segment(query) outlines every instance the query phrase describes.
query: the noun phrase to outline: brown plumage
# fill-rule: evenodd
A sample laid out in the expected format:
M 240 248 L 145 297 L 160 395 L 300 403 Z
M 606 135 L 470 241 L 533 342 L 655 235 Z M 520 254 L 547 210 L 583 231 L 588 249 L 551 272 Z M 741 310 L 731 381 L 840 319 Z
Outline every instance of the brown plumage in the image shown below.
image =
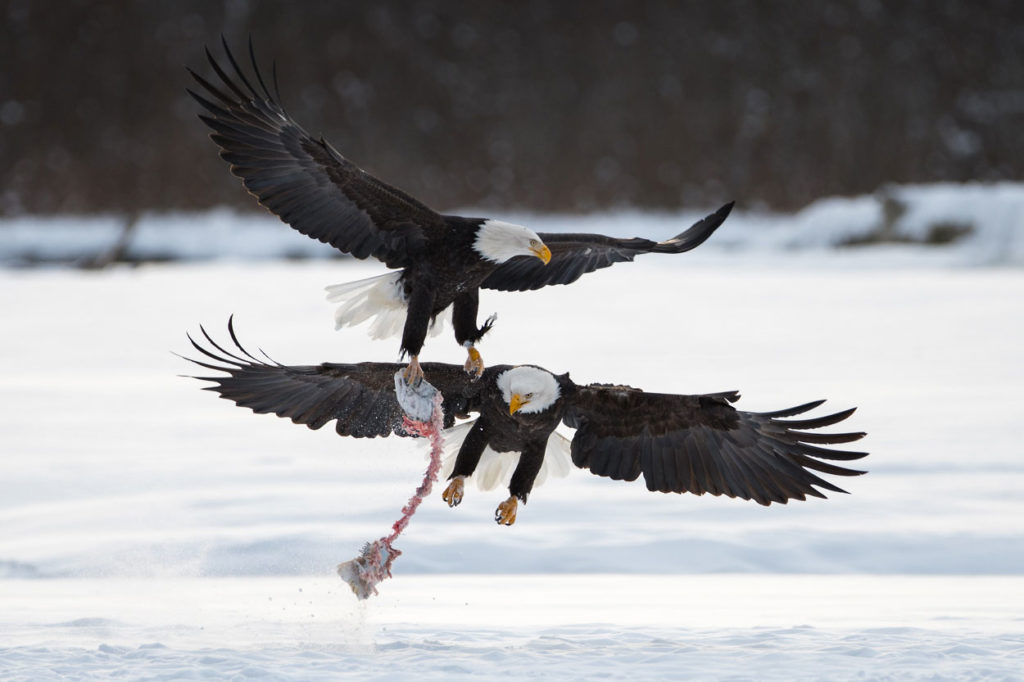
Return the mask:
M 867 453 L 820 447 L 860 440 L 863 432 L 819 433 L 814 430 L 847 420 L 854 408 L 818 417 L 791 419 L 823 404 L 821 400 L 778 411 L 757 413 L 736 410 L 731 404 L 740 398 L 737 392 L 691 395 L 648 393 L 635 388 L 602 384 L 576 385 L 567 374 L 557 375 L 535 366 L 496 366 L 487 369 L 479 381 L 470 380 L 460 366 L 425 362 L 426 378 L 442 393 L 445 427 L 453 426 L 457 417 L 478 415 L 461 446 L 451 479 L 472 476 L 485 449 L 521 453 L 509 490 L 511 497 L 526 501 L 552 436 L 559 423 L 577 429 L 571 443 L 572 463 L 602 477 L 632 481 L 642 476 L 650 491 L 721 495 L 753 500 L 763 505 L 826 496 L 817 489 L 846 492 L 817 475 L 854 476 L 865 472 L 826 462 L 862 459 Z M 391 363 L 370 363 L 287 366 L 247 352 L 228 323 L 234 349 L 225 349 L 203 331 L 207 345 L 191 342 L 210 361 L 192 361 L 219 374 L 196 378 L 213 383 L 207 389 L 256 412 L 276 414 L 316 430 L 334 419 L 339 435 L 366 437 L 402 435 L 402 412 L 394 393 L 394 375 L 402 366 Z
M 246 75 L 224 43 L 224 49 L 234 75 L 230 75 L 207 50 L 207 56 L 219 82 L 219 86 L 190 70 L 203 92 L 188 91 L 207 112 L 199 116 L 213 131 L 211 136 L 231 170 L 258 202 L 299 232 L 359 258 L 375 257 L 391 268 L 401 269 L 398 304 L 407 310 L 400 349 L 416 363 L 433 318 L 452 305 L 456 342 L 469 348 L 475 372 L 484 366 L 472 348 L 490 328 L 490 322 L 477 325 L 479 288 L 519 291 L 575 282 L 582 275 L 646 253 L 678 254 L 698 247 L 724 222 L 732 207 L 731 202 L 672 239 L 659 242 L 642 238 L 622 239 L 594 234 L 535 233 L 527 228 L 493 220 L 440 214 L 406 193 L 366 173 L 321 138 L 313 137 L 291 118 L 280 103 L 275 69 L 273 95 L 260 73 L 250 41 L 249 52 L 253 76 Z M 496 244 L 481 238 L 485 229 L 497 234 Z

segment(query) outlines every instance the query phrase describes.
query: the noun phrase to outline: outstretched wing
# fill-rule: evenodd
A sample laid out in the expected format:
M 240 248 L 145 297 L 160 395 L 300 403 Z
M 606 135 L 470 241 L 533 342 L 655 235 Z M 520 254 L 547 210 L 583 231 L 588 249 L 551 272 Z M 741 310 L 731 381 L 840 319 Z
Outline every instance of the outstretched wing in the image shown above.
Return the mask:
M 694 249 L 705 241 L 726 219 L 734 206 L 731 202 L 699 221 L 682 233 L 668 240 L 657 242 L 642 238 L 622 239 L 595 234 L 538 233 L 551 252 L 551 260 L 547 265 L 535 258 L 524 256 L 516 257 L 502 264 L 481 283 L 480 287 L 505 291 L 518 291 L 535 290 L 548 285 L 572 283 L 585 274 L 621 262 L 632 261 L 636 255 L 647 253 L 680 253 Z
M 404 365 L 393 363 L 323 364 L 319 365 L 289 366 L 279 364 L 267 357 L 261 359 L 244 348 L 235 335 L 233 321 L 229 321 L 228 330 L 234 347 L 229 350 L 220 345 L 201 327 L 207 346 L 188 336 L 194 348 L 207 357 L 203 360 L 185 358 L 196 364 L 219 373 L 215 376 L 194 377 L 214 384 L 204 388 L 257 413 L 272 413 L 317 430 L 336 419 L 336 431 L 342 436 L 369 437 L 407 434 L 402 427 L 403 414 L 395 396 L 394 376 Z M 423 363 L 422 367 L 428 379 L 442 394 L 445 427 L 453 426 L 455 415 L 463 415 L 473 409 L 475 396 L 480 391 L 480 382 L 473 382 L 461 366 L 438 363 Z
M 230 77 L 207 50 L 205 54 L 224 87 L 218 87 L 189 69 L 206 93 L 188 92 L 210 113 L 199 116 L 214 132 L 210 135 L 221 149 L 220 156 L 231 164 L 231 172 L 242 180 L 247 190 L 264 206 L 298 231 L 361 259 L 374 256 L 394 268 L 407 266 L 409 253 L 425 239 L 444 229 L 444 218 L 415 199 L 369 175 L 341 155 L 322 138 L 314 139 L 285 112 L 275 96 L 271 95 L 258 68 L 250 40 L 249 53 L 259 91 L 251 85 L 224 42 L 224 48 L 235 75 Z
M 865 433 L 818 434 L 805 431 L 835 424 L 852 415 L 854 409 L 816 418 L 785 420 L 823 404 L 820 400 L 777 412 L 753 413 L 738 411 L 729 404 L 740 398 L 736 392 L 702 395 L 672 395 L 647 393 L 628 387 L 592 385 L 577 389 L 564 417 L 565 424 L 578 429 L 571 445 L 574 464 L 601 476 L 631 481 L 643 474 L 648 489 L 654 491 L 720 495 L 754 500 L 763 505 L 795 499 L 804 500 L 805 496 L 826 497 L 813 486 L 836 492 L 845 492 L 812 472 L 849 476 L 865 473 L 820 461 L 860 459 L 868 453 L 827 449 L 814 444 L 846 443 L 862 438 Z

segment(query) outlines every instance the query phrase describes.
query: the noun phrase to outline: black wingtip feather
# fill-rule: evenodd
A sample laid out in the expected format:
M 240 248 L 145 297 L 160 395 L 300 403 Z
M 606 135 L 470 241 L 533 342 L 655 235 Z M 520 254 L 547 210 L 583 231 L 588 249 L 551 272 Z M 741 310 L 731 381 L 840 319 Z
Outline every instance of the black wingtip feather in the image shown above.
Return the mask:
M 281 109 L 281 111 L 287 114 L 285 110 L 279 88 L 277 70 L 277 65 L 276 60 L 272 62 L 272 79 L 274 87 L 275 96 L 276 102 Z
M 274 100 L 263 80 L 255 55 L 254 44 L 252 35 L 250 33 L 248 41 L 248 50 L 251 64 L 257 80 L 261 88 L 266 99 L 272 101 Z
M 190 69 L 189 72 L 198 83 L 207 91 L 229 107 L 237 105 L 237 100 L 226 93 L 206 79 Z
M 186 334 L 193 347 L 201 353 L 214 360 L 228 365 L 241 366 L 244 364 L 236 359 L 233 361 L 227 358 L 215 354 L 199 344 L 190 334 Z M 222 366 L 217 366 L 203 365 L 213 369 L 224 371 L 229 371 Z M 203 364 L 194 360 L 190 359 L 189 360 L 198 364 Z
M 734 202 L 730 202 L 709 215 L 698 221 L 685 231 L 668 240 L 656 244 L 649 250 L 656 253 L 682 253 L 696 248 L 705 242 L 724 222 L 734 206 Z
M 258 364 L 263 364 L 263 361 L 256 357 L 246 349 L 242 345 L 238 339 L 233 326 L 233 314 L 229 315 L 228 328 L 229 335 L 236 348 L 249 359 Z M 266 356 L 266 352 L 262 354 Z
M 222 353 L 243 365 L 249 364 L 248 360 L 238 356 L 220 346 L 209 334 L 201 324 L 200 329 L 207 341 L 215 348 Z
M 259 94 L 251 84 L 238 64 L 223 35 L 221 35 L 221 39 L 226 55 L 236 74 L 241 81 L 250 92 L 250 96 L 243 96 L 243 99 L 249 100 L 258 98 Z
M 208 61 L 215 72 L 225 85 L 233 91 L 242 102 L 250 100 L 249 96 L 229 77 L 217 61 L 213 56 L 208 47 L 204 47 Z M 222 35 L 221 37 L 226 50 L 227 45 Z M 231 53 L 228 51 L 229 57 Z
M 186 88 L 186 91 L 193 99 L 207 110 L 217 116 L 222 115 L 225 113 L 223 109 L 202 96 L 190 88 Z M 199 114 L 200 119 L 204 121 L 207 125 L 213 127 L 209 120 L 209 117 L 203 114 Z
M 790 428 L 790 433 L 795 437 L 802 442 L 820 444 L 838 444 L 852 442 L 859 440 L 865 436 L 866 432 L 828 433 L 811 433 L 794 431 Z
M 766 413 L 760 413 L 760 416 L 773 419 L 776 418 L 793 416 L 807 412 L 823 404 L 826 399 L 821 399 L 793 407 Z
M 174 351 L 168 351 L 173 355 L 181 359 L 194 364 L 198 366 L 217 371 L 225 371 L 224 367 L 220 365 L 213 365 L 178 353 Z M 183 374 L 179 374 L 178 377 L 183 378 L 196 379 L 202 381 L 214 382 L 220 380 L 217 378 Z
M 819 428 L 836 424 L 848 418 L 858 409 L 854 407 L 835 413 L 826 416 L 796 420 L 779 421 L 778 423 L 792 430 L 802 430 Z

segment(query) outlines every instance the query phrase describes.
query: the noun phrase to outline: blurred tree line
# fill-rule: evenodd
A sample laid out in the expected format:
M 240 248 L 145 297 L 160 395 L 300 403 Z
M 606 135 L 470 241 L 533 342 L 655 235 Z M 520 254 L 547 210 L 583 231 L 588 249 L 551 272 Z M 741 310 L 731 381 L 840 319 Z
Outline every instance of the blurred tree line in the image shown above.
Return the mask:
M 358 165 L 442 210 L 468 206 L 573 211 L 625 205 L 660 208 L 711 204 L 735 197 L 746 207 L 795 208 L 823 195 L 869 193 L 884 183 L 1021 179 L 1024 155 L 1024 4 L 1018 0 L 693 1 L 427 0 L 305 3 L 247 0 L 155 0 L 142 2 L 0 0 L 0 214 L 198 209 L 221 204 L 256 207 L 219 159 L 186 89 L 185 64 L 208 76 L 203 45 L 219 56 L 221 32 L 240 54 L 250 33 L 266 70 L 276 60 L 285 107 L 310 133 L 321 134 Z

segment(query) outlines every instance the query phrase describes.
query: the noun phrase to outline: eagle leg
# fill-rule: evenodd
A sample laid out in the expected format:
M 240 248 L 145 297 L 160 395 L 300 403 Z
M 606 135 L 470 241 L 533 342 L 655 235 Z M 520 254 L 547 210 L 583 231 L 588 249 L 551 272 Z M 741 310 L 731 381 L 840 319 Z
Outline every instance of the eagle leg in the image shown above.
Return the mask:
M 419 363 L 417 355 L 412 355 L 409 363 L 403 373 L 403 377 L 407 385 L 412 386 L 417 386 L 423 380 L 424 376 L 423 371 Z
M 515 523 L 517 511 L 517 503 L 518 501 L 516 496 L 510 496 L 508 499 L 499 504 L 495 513 L 495 519 L 498 524 L 509 526 Z
M 464 493 L 464 476 L 456 476 L 450 483 L 442 493 L 442 498 L 450 507 L 454 507 L 461 503 Z
M 474 376 L 474 378 L 479 378 L 482 374 L 485 367 L 479 352 L 472 344 L 468 343 L 466 345 L 468 357 L 463 367 L 467 373 Z

